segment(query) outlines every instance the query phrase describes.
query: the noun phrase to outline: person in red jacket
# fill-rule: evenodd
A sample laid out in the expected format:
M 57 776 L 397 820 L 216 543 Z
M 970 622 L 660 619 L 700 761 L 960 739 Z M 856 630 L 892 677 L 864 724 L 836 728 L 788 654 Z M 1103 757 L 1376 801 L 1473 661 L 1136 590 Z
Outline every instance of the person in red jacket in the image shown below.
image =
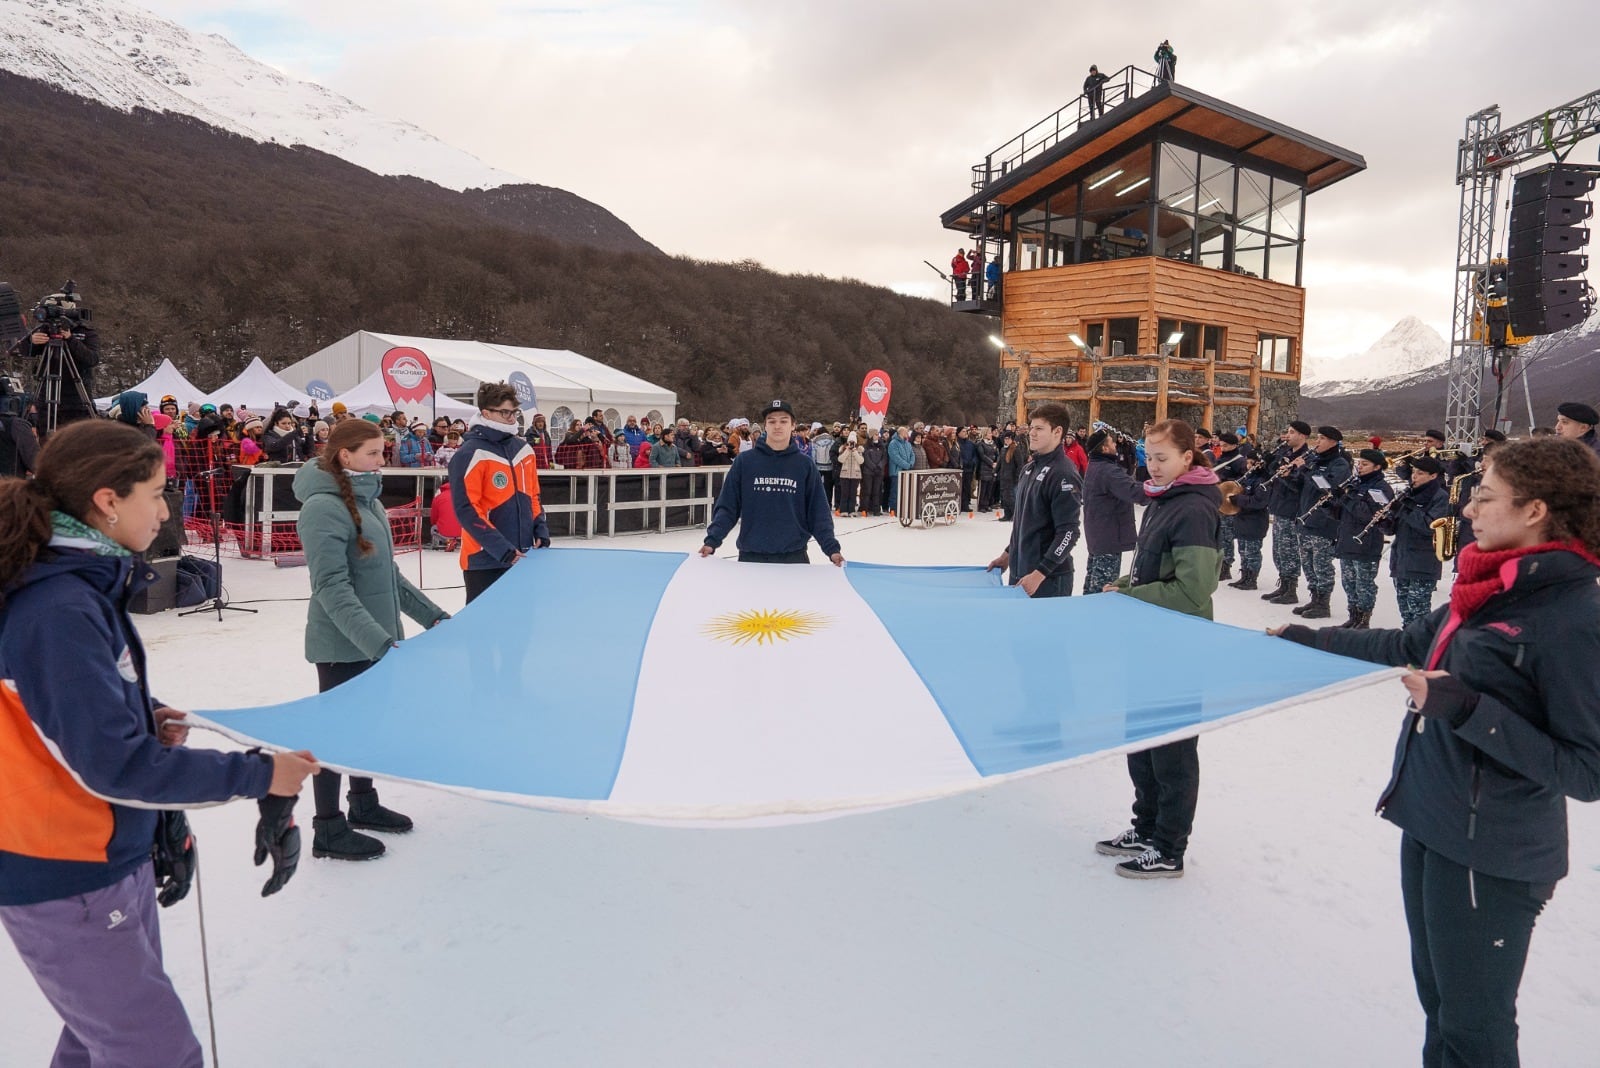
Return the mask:
M 1064 436 L 1064 443 L 1063 450 L 1068 458 L 1078 470 L 1080 477 L 1087 473 L 1089 462 L 1087 454 L 1081 444 L 1074 435 L 1069 434 Z
M 959 247 L 951 262 L 951 271 L 956 290 L 956 301 L 966 301 L 967 282 L 970 268 L 964 251 Z

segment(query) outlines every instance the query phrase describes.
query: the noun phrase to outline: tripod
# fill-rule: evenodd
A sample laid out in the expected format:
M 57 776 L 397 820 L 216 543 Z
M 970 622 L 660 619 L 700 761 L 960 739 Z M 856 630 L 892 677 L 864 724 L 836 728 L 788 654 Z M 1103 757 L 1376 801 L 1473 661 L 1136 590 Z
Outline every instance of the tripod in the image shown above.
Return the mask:
M 215 507 L 214 490 L 214 479 L 220 469 L 213 468 L 196 475 L 206 480 L 206 500 L 212 506 L 209 512 L 213 546 L 213 561 L 216 571 L 217 594 L 206 602 L 180 613 L 182 617 L 215 610 L 218 622 L 222 622 L 224 610 L 254 614 L 259 610 L 228 605 L 222 582 L 222 560 L 220 550 L 220 536 L 221 512 Z
M 35 379 L 39 388 L 39 410 L 44 436 L 53 433 L 58 427 L 60 406 L 63 388 L 63 376 L 69 376 L 85 411 L 92 414 L 95 410 L 76 363 L 68 350 L 68 338 L 51 333 L 44 350 L 39 356 L 35 370 Z

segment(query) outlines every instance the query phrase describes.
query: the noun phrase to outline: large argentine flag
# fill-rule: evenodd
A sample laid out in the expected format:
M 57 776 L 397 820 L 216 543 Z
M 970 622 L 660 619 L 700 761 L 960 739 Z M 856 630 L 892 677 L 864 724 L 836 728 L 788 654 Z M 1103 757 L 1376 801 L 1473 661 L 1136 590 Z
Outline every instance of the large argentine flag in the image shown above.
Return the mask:
M 978 568 L 760 566 L 666 553 L 565 549 L 532 554 L 454 620 L 405 643 L 365 674 L 330 693 L 272 707 L 205 714 L 234 737 L 284 748 L 309 748 L 331 767 L 511 799 L 531 806 L 639 819 L 725 822 L 806 818 L 948 795 L 1002 779 L 1192 735 L 1230 721 L 1389 676 L 1394 672 L 1110 595 L 1033 602 Z

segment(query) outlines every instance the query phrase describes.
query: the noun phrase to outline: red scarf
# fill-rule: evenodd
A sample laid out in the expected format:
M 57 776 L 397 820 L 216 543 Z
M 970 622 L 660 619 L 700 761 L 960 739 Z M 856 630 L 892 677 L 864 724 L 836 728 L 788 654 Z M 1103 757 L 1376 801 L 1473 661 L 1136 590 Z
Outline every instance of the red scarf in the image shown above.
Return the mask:
M 1436 642 L 1428 664 L 1430 670 L 1436 668 L 1448 643 L 1460 625 L 1478 612 L 1489 599 L 1511 587 L 1517 575 L 1517 560 L 1529 554 L 1557 551 L 1572 552 L 1599 566 L 1600 561 L 1576 539 L 1570 541 L 1553 541 L 1525 547 L 1493 551 L 1481 551 L 1473 541 L 1460 548 L 1457 559 L 1457 573 L 1451 594 L 1449 616 Z

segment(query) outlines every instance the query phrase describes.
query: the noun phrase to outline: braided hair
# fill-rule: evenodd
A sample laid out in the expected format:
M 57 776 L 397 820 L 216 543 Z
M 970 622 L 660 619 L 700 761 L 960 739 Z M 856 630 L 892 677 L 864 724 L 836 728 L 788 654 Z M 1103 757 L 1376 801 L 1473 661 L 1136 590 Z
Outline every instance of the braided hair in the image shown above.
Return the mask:
M 382 438 L 383 434 L 377 425 L 364 419 L 346 419 L 332 429 L 318 463 L 334 481 L 357 532 L 357 544 L 363 556 L 370 554 L 374 548 L 372 541 L 362 534 L 362 520 L 350 476 L 339 460 L 344 450 L 355 450 L 370 440 Z

